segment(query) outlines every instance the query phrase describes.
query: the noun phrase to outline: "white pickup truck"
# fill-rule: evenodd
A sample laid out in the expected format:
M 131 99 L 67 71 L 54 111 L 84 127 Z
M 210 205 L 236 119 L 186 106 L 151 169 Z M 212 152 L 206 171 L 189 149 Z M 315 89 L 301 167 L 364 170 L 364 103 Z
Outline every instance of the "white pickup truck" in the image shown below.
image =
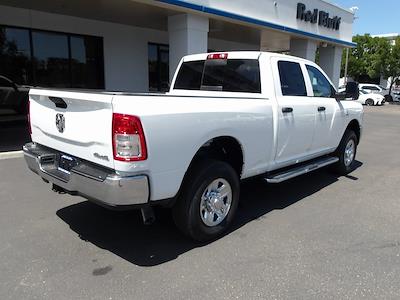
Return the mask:
M 174 219 L 178 227 L 191 238 L 204 241 L 219 237 L 230 224 L 238 207 L 240 180 L 260 176 L 270 183 L 278 183 L 331 164 L 341 175 L 352 171 L 362 128 L 363 106 L 347 98 L 358 98 L 358 86 L 348 83 L 346 95 L 337 93 L 330 80 L 317 64 L 300 58 L 266 52 L 228 52 L 185 56 L 182 60 L 172 81 L 170 92 L 165 95 L 35 89 L 30 90 L 30 121 L 32 142 L 24 146 L 25 159 L 30 169 L 52 185 L 54 190 L 76 194 L 110 208 L 141 208 L 144 222 L 153 220 L 152 205 L 163 205 L 172 208 Z

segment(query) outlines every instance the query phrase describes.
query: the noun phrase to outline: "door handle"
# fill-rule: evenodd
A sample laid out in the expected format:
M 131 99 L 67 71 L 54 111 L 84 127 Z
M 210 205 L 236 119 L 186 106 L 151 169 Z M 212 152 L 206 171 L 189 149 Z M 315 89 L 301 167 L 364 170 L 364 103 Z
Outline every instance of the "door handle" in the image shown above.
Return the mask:
M 65 109 L 67 108 L 67 104 L 62 98 L 49 96 L 48 99 L 54 103 L 57 108 L 61 108 Z
M 318 112 L 321 112 L 326 110 L 326 107 L 318 107 Z
M 282 110 L 283 113 L 289 113 L 293 112 L 293 108 L 291 107 L 283 107 Z

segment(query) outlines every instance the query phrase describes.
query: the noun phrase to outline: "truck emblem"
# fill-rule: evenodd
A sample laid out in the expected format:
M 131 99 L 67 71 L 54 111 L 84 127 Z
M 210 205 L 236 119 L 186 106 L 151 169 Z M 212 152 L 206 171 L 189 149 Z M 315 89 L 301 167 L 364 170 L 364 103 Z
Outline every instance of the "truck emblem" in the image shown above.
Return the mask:
M 56 126 L 59 132 L 62 133 L 64 132 L 65 126 L 65 118 L 63 114 L 56 114 Z
M 94 156 L 95 157 L 102 160 L 109 161 L 109 159 L 107 155 L 102 155 L 96 152 L 96 153 L 93 154 Z

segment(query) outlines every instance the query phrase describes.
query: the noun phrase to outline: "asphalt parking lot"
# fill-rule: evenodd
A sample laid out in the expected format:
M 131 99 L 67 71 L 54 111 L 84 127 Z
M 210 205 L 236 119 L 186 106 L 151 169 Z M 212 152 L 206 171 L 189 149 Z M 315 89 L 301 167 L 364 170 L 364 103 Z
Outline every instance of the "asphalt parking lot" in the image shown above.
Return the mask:
M 139 212 L 113 212 L 94 205 L 81 198 L 52 193 L 50 187 L 28 171 L 22 158 L 0 160 L 0 299 L 258 299 L 348 299 L 368 298 L 385 299 L 400 299 L 400 106 L 366 107 L 364 131 L 358 154 L 358 168 L 347 177 L 336 177 L 325 169 L 279 185 L 268 185 L 256 180 L 243 184 L 240 209 L 232 231 L 220 240 L 204 245 L 194 243 L 183 238 L 176 230 L 167 210 L 157 211 L 157 223 L 149 227 L 143 226 Z

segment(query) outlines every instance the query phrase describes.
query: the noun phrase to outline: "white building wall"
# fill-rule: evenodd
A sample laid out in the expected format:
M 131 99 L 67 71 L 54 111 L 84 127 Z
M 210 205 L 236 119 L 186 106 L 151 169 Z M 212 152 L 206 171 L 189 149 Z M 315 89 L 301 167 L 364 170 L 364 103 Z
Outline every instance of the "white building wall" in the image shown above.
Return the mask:
M 229 41 L 214 39 L 209 38 L 208 43 L 208 49 L 210 49 L 216 51 L 260 51 L 260 45 L 258 44 L 250 44 L 240 43 Z
M 168 33 L 166 32 L 129 26 L 113 23 L 105 22 L 37 11 L 4 6 L 0 6 L 0 24 L 5 25 L 25 27 L 29 28 L 63 32 L 98 36 L 103 37 L 104 45 L 104 60 L 105 84 L 107 90 L 132 91 L 148 91 L 148 42 L 154 42 L 168 44 Z
M 317 42 L 312 40 L 298 39 L 292 38 L 290 41 L 290 54 L 294 56 L 296 56 L 315 62 L 317 46 Z
M 168 32 L 136 27 L 113 23 L 75 17 L 32 10 L 3 6 L 0 5 L 0 25 L 6 25 L 70 33 L 90 35 L 103 37 L 104 49 L 104 60 L 105 86 L 106 90 L 148 92 L 148 42 L 166 44 L 169 42 Z M 219 40 L 210 39 L 208 48 L 218 50 L 216 51 L 235 50 L 259 50 L 259 45 L 251 45 Z
M 330 78 L 335 86 L 338 88 L 340 84 L 340 73 L 342 57 L 343 49 L 342 47 L 326 46 L 328 47 L 320 47 L 320 60 L 319 64 L 321 67 Z
M 209 18 L 203 16 L 191 14 L 179 14 L 177 15 L 169 16 L 168 21 L 169 43 L 169 52 L 170 78 L 173 78 L 176 69 L 182 57 L 189 54 L 195 54 L 207 52 L 208 46 Z
M 292 0 L 277 1 L 273 0 L 186 0 L 182 1 L 231 13 L 238 15 L 269 22 L 275 24 L 292 28 L 310 33 L 350 42 L 352 41 L 352 29 L 354 18 L 354 14 L 347 10 L 337 6 L 324 0 L 308 0 L 304 1 Z M 325 28 L 311 23 L 296 19 L 297 6 L 298 2 L 302 2 L 306 4 L 308 10 L 316 9 L 323 10 L 329 13 L 331 17 L 338 16 L 342 18 L 340 28 L 340 30 L 334 30 Z

